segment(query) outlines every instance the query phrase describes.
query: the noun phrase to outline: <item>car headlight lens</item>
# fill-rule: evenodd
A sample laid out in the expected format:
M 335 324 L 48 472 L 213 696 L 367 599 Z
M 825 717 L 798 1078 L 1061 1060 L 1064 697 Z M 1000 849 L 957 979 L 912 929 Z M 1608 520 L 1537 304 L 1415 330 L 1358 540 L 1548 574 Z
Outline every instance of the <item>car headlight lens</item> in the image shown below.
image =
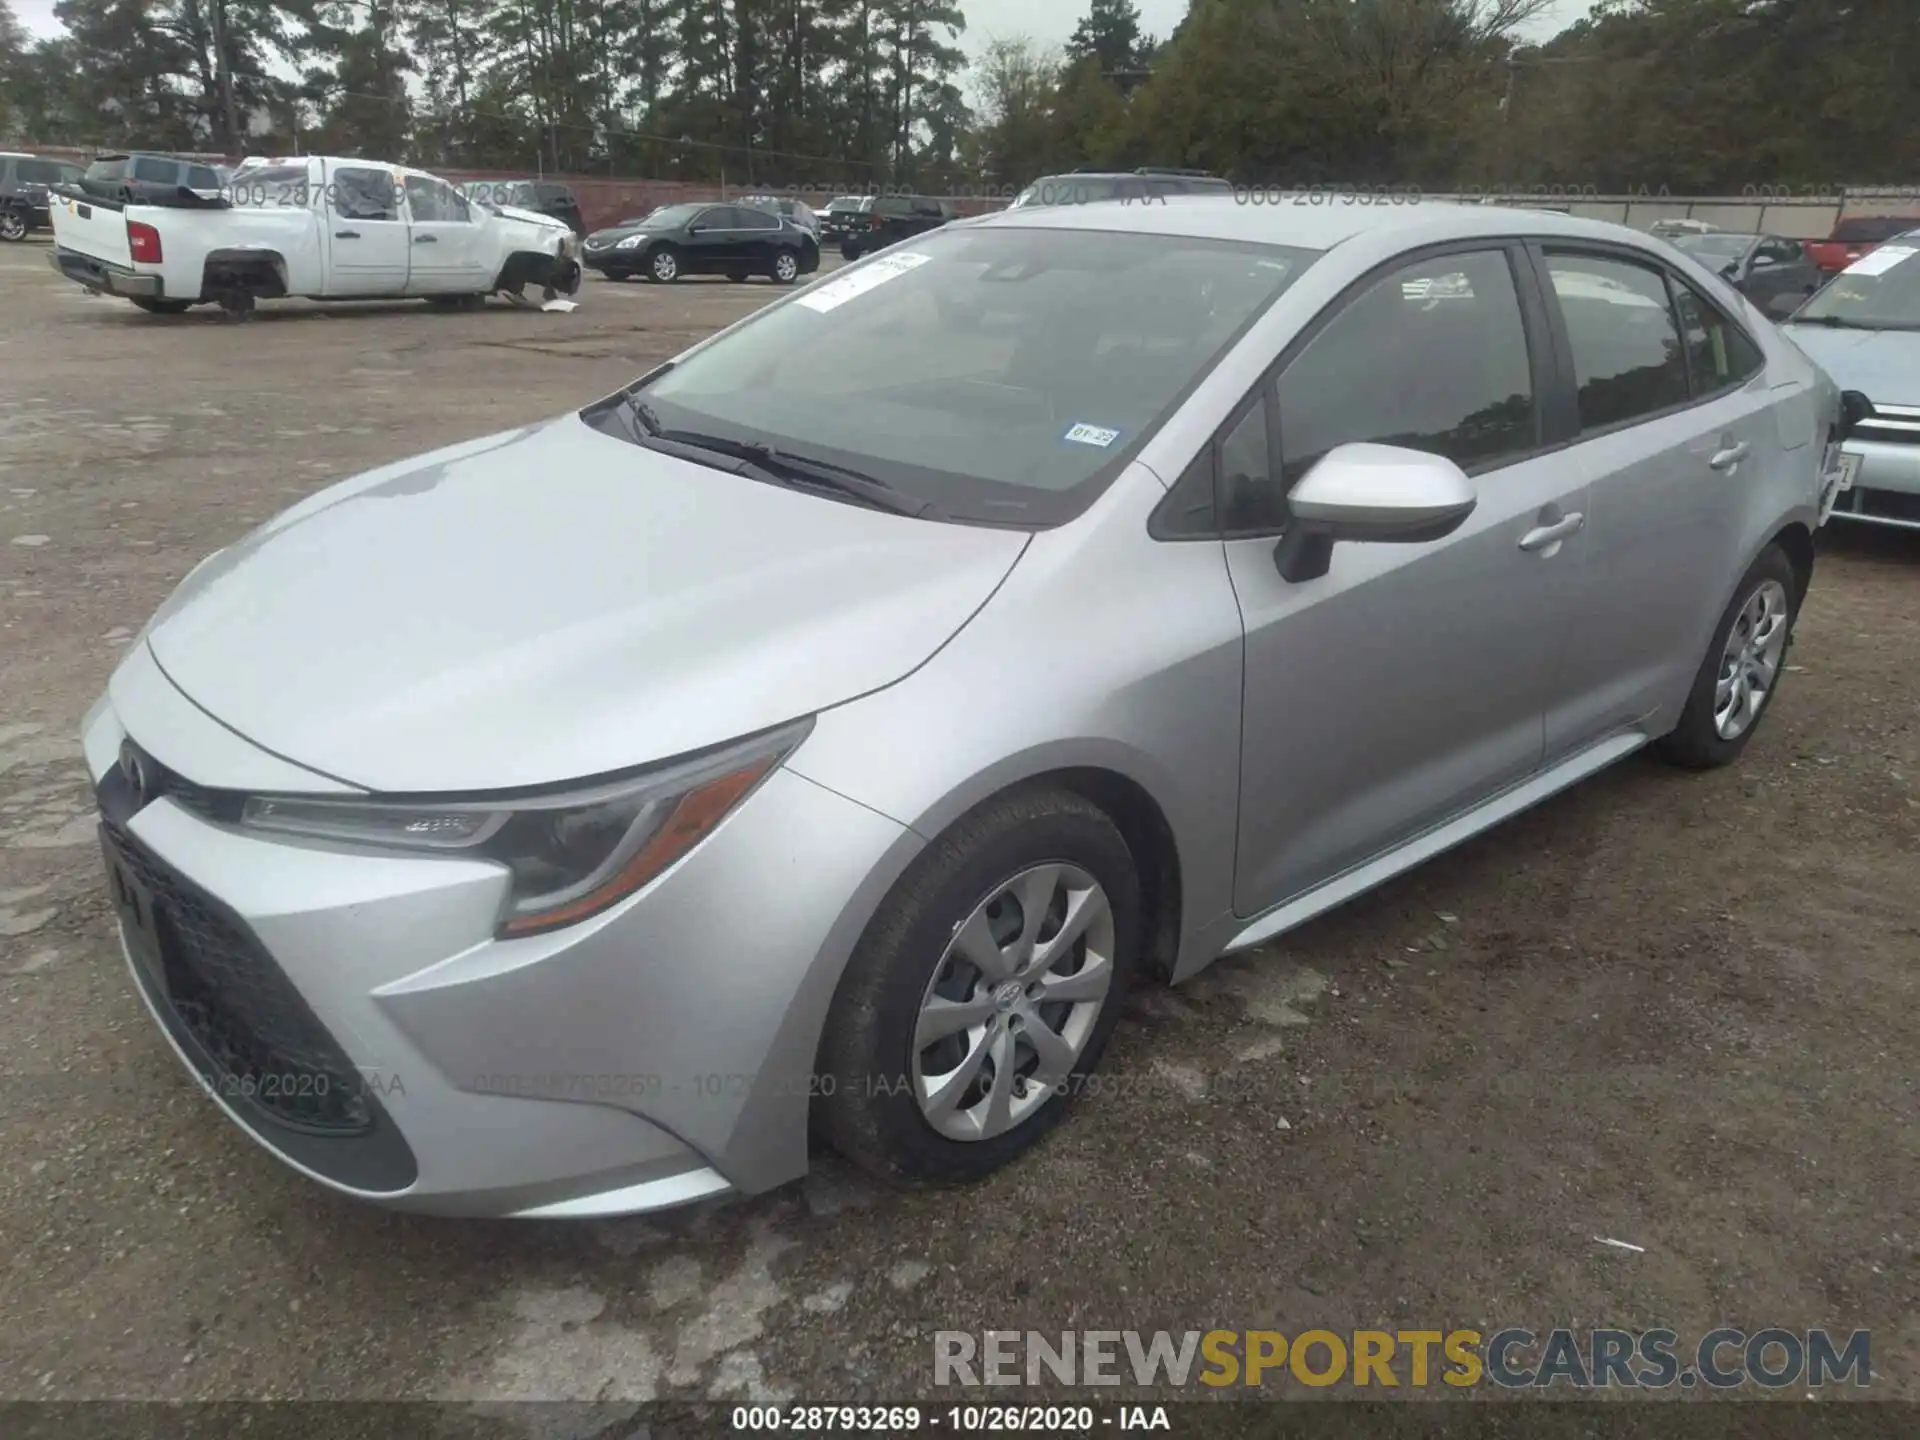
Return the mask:
M 615 248 L 622 249 L 636 248 L 641 242 L 643 237 L 639 235 L 632 235 L 624 238 L 617 242 Z
M 465 854 L 494 861 L 507 868 L 513 880 L 498 931 L 504 937 L 522 936 L 570 925 L 599 913 L 641 888 L 694 848 L 805 738 L 813 722 L 807 720 L 625 779 L 548 794 L 449 801 L 343 801 L 295 796 L 252 796 L 242 806 L 241 824 L 248 828 L 307 838 L 430 853 Z

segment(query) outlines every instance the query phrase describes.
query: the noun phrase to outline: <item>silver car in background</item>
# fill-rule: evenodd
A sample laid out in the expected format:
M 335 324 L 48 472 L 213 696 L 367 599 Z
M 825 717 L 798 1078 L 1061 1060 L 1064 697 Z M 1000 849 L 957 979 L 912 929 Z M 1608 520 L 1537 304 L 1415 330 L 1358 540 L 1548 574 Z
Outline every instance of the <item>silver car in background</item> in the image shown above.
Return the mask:
M 1845 445 L 1845 468 L 1832 519 L 1920 531 L 1920 230 L 1891 239 L 1838 275 L 1784 323 L 1785 333 L 1846 391 L 1861 393 L 1873 411 L 1856 423 Z
M 1724 765 L 1749 742 L 1779 683 L 1841 424 L 1833 385 L 1720 279 L 1631 230 L 1556 216 L 1468 206 L 1258 208 L 1198 197 L 1005 213 L 922 235 L 775 302 L 585 410 L 387 466 L 317 494 L 201 564 L 154 616 L 83 728 L 131 974 L 167 1037 L 229 1116 L 287 1163 L 340 1192 L 418 1211 L 552 1217 L 633 1212 L 793 1181 L 815 1134 L 875 1174 L 904 1182 L 964 1181 L 1009 1162 L 1070 1110 L 1136 983 L 1186 980 L 1222 954 L 1258 945 L 1649 744 L 1684 767 Z

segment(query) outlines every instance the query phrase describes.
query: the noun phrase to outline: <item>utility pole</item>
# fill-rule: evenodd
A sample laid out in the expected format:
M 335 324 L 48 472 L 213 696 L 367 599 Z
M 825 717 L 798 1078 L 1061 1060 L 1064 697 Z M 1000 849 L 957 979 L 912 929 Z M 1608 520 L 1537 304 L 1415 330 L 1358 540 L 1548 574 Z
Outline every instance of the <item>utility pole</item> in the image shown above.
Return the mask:
M 240 141 L 231 71 L 229 65 L 225 18 L 226 0 L 210 0 L 210 23 L 214 51 L 216 87 L 225 134 L 225 144 L 230 153 L 241 153 L 244 149 Z

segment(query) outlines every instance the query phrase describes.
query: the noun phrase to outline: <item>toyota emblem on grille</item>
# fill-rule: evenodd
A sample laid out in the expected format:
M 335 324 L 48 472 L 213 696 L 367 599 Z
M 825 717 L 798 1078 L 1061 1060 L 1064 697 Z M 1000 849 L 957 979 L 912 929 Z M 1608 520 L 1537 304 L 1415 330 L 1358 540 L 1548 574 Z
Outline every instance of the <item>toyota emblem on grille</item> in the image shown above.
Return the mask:
M 121 747 L 120 766 L 130 788 L 136 809 L 144 806 L 150 798 L 150 779 L 146 765 L 138 750 L 129 741 Z

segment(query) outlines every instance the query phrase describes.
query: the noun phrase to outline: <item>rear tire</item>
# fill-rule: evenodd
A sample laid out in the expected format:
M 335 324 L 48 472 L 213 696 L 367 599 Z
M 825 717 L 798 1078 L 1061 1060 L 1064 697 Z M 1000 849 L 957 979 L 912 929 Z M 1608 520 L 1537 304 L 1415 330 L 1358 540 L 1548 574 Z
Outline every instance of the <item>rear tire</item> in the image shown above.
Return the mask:
M 190 308 L 190 302 L 182 300 L 169 300 L 144 297 L 129 297 L 131 303 L 141 310 L 151 314 L 162 315 L 178 315 Z
M 1721 767 L 1736 760 L 1764 719 L 1786 670 L 1786 660 L 1801 599 L 1798 578 L 1789 558 L 1778 545 L 1767 546 L 1744 575 L 1716 629 L 1677 726 L 1654 744 L 1657 755 L 1680 768 L 1703 770 Z
M 770 271 L 770 276 L 776 284 L 791 285 L 795 283 L 800 272 L 800 263 L 797 255 L 793 251 L 782 249 L 775 255 Z
M 246 292 L 231 292 L 218 298 L 223 320 L 233 324 L 251 319 L 255 309 L 255 296 Z
M 1090 801 L 1064 790 L 1034 789 L 1003 796 L 963 819 L 916 858 L 861 937 L 836 993 L 823 1035 L 815 1116 L 820 1134 L 838 1152 L 880 1180 L 906 1185 L 968 1182 L 983 1177 L 1027 1150 L 1060 1121 L 1095 1066 L 1119 1016 L 1142 943 L 1140 889 L 1133 855 L 1113 821 Z M 1067 916 L 1085 922 L 1056 954 Z

